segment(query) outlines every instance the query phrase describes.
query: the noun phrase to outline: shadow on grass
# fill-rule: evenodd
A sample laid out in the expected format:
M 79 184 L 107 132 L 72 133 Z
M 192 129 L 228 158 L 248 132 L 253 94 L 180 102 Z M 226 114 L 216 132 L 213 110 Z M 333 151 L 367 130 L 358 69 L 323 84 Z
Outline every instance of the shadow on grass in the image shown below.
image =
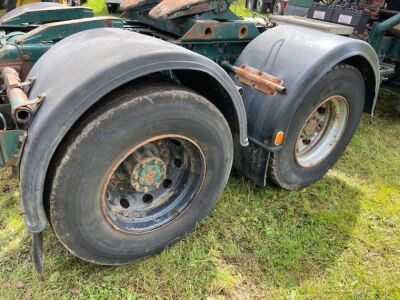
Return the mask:
M 288 288 L 298 285 L 304 280 L 322 275 L 325 269 L 329 268 L 346 248 L 347 242 L 356 223 L 360 209 L 359 202 L 362 196 L 358 188 L 332 176 L 328 176 L 321 181 L 303 190 L 291 192 L 274 189 L 264 189 L 256 187 L 242 179 L 232 179 L 227 191 L 232 197 L 224 197 L 223 203 L 212 217 L 219 223 L 223 220 L 224 229 L 219 232 L 221 240 L 233 240 L 237 242 L 241 250 L 240 255 L 231 262 L 240 265 L 245 273 L 255 275 L 263 285 L 270 285 Z M 248 189 L 247 200 L 242 191 Z
M 381 89 L 379 95 L 378 100 L 374 114 L 375 119 L 376 118 L 383 118 L 384 120 L 391 121 L 397 121 L 397 123 L 400 119 L 400 113 L 395 110 L 395 106 L 398 100 L 399 102 L 400 100 L 400 93 L 395 92 L 388 89 Z
M 114 295 L 131 293 L 140 295 L 144 298 L 197 298 L 207 296 L 226 295 L 244 299 L 243 290 L 247 291 L 248 298 L 276 298 L 280 290 L 289 291 L 307 281 L 322 281 L 326 273 L 334 268 L 339 257 L 347 255 L 346 250 L 360 214 L 360 202 L 368 196 L 363 193 L 368 186 L 377 184 L 376 179 L 370 179 L 375 172 L 387 183 L 393 181 L 395 170 L 389 172 L 391 164 L 396 161 L 393 157 L 388 159 L 388 155 L 397 155 L 388 145 L 396 148 L 391 132 L 393 125 L 397 126 L 398 115 L 392 110 L 396 95 L 382 90 L 375 117 L 364 116 L 362 124 L 345 155 L 330 173 L 320 181 L 302 190 L 290 192 L 273 188 L 259 188 L 243 177 L 232 176 L 222 196 L 213 212 L 198 228 L 183 241 L 155 256 L 122 267 L 105 267 L 89 264 L 74 257 L 61 246 L 49 228 L 45 233 L 45 273 L 38 277 L 32 275 L 30 260 L 19 257 L 15 260 L 10 256 L 8 261 L 12 261 L 10 269 L 4 272 L 4 276 L 11 279 L 11 288 L 16 280 L 21 278 L 27 282 L 32 295 L 40 296 L 49 291 L 55 291 L 64 297 L 74 296 L 108 298 Z M 377 154 L 381 153 L 382 157 L 377 160 Z M 399 132 L 393 128 L 393 133 Z M 386 135 L 382 137 L 383 129 Z
M 330 175 L 313 186 L 300 191 L 290 192 L 276 189 L 256 187 L 246 179 L 239 177 L 232 177 L 216 208 L 203 224 L 186 239 L 156 256 L 121 267 L 105 267 L 89 264 L 71 256 L 57 241 L 50 231 L 46 231 L 46 272 L 40 281 L 49 282 L 54 273 L 61 274 L 68 290 L 75 289 L 86 291 L 88 295 L 99 289 L 127 288 L 135 293 L 165 297 L 169 295 L 233 295 L 244 286 L 253 295 L 252 289 L 291 288 L 298 286 L 305 280 L 322 277 L 326 271 L 345 250 L 359 214 L 359 205 L 362 195 L 357 188 L 334 176 Z

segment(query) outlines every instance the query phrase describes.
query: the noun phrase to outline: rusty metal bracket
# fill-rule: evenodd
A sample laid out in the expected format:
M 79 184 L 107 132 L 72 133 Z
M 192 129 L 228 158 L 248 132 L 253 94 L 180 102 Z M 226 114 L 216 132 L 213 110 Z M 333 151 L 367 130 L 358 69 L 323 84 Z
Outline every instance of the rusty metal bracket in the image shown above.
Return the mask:
M 38 95 L 34 100 L 29 100 L 27 94 L 35 81 L 35 77 L 24 82 L 21 82 L 19 74 L 15 69 L 8 67 L 3 69 L 1 75 L 1 79 L 3 80 L 7 95 L 8 100 L 11 106 L 11 115 L 18 127 L 22 129 L 26 129 L 31 122 L 34 114 L 37 110 L 45 98 L 45 94 Z
M 210 6 L 210 1 L 206 0 L 164 0 L 150 10 L 149 15 L 152 18 L 156 19 L 175 18 L 193 14 L 200 13 L 213 10 L 211 4 Z
M 270 96 L 274 96 L 279 93 L 283 93 L 286 89 L 283 85 L 283 80 L 279 78 L 257 69 L 251 67 L 247 65 L 236 66 L 230 65 L 226 60 L 220 63 L 223 67 L 236 74 L 236 79 L 241 82 Z

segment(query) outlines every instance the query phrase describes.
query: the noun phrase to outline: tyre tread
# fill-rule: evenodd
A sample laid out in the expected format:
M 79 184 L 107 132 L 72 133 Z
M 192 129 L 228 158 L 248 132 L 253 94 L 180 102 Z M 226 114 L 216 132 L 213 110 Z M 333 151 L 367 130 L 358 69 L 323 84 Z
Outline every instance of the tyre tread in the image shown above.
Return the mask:
M 278 165 L 278 153 L 280 152 L 271 152 L 269 161 L 268 172 L 268 180 L 272 182 L 275 185 L 284 189 L 291 190 L 295 190 L 299 188 L 301 187 L 298 185 L 292 185 L 286 184 L 284 180 L 280 178 L 279 170 Z M 362 76 L 361 72 L 358 69 L 353 66 L 346 64 L 342 63 L 335 66 L 327 72 L 321 80 L 324 80 L 324 78 L 329 76 L 332 73 L 337 71 L 338 70 L 352 70 L 360 74 L 361 78 Z

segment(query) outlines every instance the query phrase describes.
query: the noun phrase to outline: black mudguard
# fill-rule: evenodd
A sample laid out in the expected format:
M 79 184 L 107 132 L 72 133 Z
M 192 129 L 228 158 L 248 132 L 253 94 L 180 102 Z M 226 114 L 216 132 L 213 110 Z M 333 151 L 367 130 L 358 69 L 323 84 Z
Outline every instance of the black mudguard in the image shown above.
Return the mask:
M 34 25 L 42 24 L 51 22 L 62 21 L 73 19 L 85 18 L 94 16 L 92 9 L 81 7 L 72 7 L 53 2 L 35 2 L 17 7 L 0 18 L 0 28 L 9 30 L 12 28 L 25 27 L 29 25 L 29 24 Z
M 242 84 L 244 89 L 243 100 L 245 104 L 248 121 L 248 130 L 250 142 L 250 146 L 239 150 L 239 156 L 235 160 L 237 168 L 260 185 L 266 185 L 269 153 L 273 151 L 279 151 L 280 147 L 274 145 L 275 134 L 280 131 L 286 132 L 290 125 L 291 120 L 297 109 L 301 105 L 307 94 L 318 81 L 331 69 L 336 65 L 343 62 L 353 65 L 360 70 L 366 79 L 367 93 L 367 99 L 365 99 L 365 111 L 372 113 L 377 97 L 380 83 L 379 62 L 377 55 L 370 45 L 362 41 L 331 34 L 307 28 L 287 25 L 289 26 L 279 26 L 262 34 L 251 42 L 241 54 L 236 63 L 237 66 L 244 64 L 256 68 L 283 79 L 286 93 L 270 97 L 254 89 Z M 237 85 L 241 85 L 238 81 Z
M 237 118 L 240 128 L 240 141 L 241 145 L 247 145 L 247 121 L 243 103 L 241 97 L 232 80 L 222 68 L 207 58 L 173 44 L 157 39 L 120 29 L 95 29 L 79 33 L 62 40 L 45 53 L 28 74 L 28 78 L 37 78 L 30 92 L 30 100 L 43 93 L 46 97 L 28 130 L 28 136 L 22 156 L 20 171 L 22 204 L 24 211 L 24 219 L 27 229 L 34 233 L 40 232 L 47 226 L 47 219 L 43 205 L 43 193 L 46 176 L 49 164 L 58 146 L 71 128 L 86 111 L 105 95 L 120 86 L 137 78 L 153 73 L 165 70 L 194 70 L 204 72 L 215 78 L 226 91 L 230 97 L 236 110 Z

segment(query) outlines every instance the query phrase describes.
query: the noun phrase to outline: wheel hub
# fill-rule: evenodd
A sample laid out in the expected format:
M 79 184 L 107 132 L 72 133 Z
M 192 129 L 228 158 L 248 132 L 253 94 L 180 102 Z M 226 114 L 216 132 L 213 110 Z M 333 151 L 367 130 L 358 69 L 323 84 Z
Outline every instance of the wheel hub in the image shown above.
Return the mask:
M 189 207 L 193 198 L 201 187 L 205 173 L 204 157 L 198 145 L 187 137 L 175 135 L 166 135 L 161 138 L 147 140 L 124 155 L 124 158 L 115 164 L 104 186 L 103 203 L 102 201 L 103 211 L 108 222 L 115 228 L 124 232 L 135 234 L 142 233 L 161 227 L 175 219 Z
M 302 167 L 312 167 L 318 164 L 328 157 L 339 142 L 346 128 L 349 115 L 349 107 L 346 98 L 339 95 L 335 95 L 326 99 L 311 112 L 300 131 L 295 146 L 295 158 L 298 164 Z
M 154 189 L 158 189 L 163 181 L 166 177 L 167 168 L 165 163 L 162 159 L 158 158 L 146 158 L 136 164 L 133 169 L 131 176 L 131 183 L 134 190 L 141 192 L 146 193 Z
M 319 129 L 321 126 L 317 119 L 316 118 L 312 118 L 314 119 L 309 120 L 306 125 L 303 131 L 305 137 L 310 138 L 315 135 L 315 134 Z

